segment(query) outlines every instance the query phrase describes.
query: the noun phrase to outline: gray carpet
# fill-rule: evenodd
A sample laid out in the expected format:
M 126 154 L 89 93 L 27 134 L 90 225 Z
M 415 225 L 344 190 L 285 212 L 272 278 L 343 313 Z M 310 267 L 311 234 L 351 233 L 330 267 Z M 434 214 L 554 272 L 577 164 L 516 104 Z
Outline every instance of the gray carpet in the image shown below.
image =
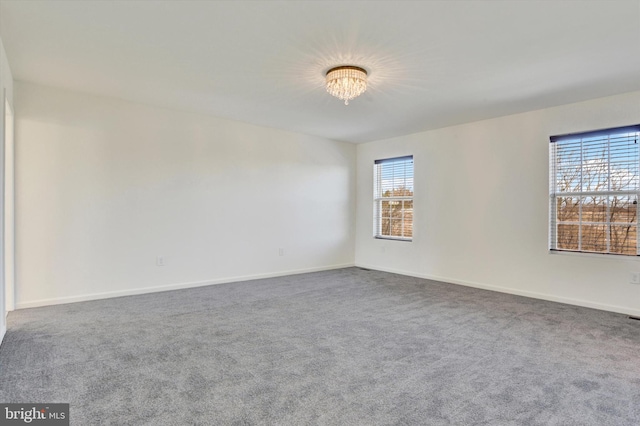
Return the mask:
M 9 329 L 0 351 L 0 402 L 70 402 L 72 425 L 84 425 L 484 425 L 640 425 L 640 323 L 621 315 L 374 271 L 347 269 L 98 301 L 16 311 L 9 314 Z

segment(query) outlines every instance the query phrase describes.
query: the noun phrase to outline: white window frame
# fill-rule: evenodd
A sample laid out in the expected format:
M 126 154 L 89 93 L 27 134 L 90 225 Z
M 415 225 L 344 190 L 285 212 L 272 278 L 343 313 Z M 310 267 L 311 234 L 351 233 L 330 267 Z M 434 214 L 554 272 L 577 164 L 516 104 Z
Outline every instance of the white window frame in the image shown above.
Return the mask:
M 373 191 L 374 189 L 373 235 L 376 239 L 394 240 L 410 242 L 413 240 L 413 235 L 415 220 L 413 214 L 415 207 L 412 202 L 411 236 L 395 236 L 382 234 L 382 203 L 386 201 L 391 201 L 402 202 L 409 201 L 413 202 L 415 196 L 383 196 L 383 192 L 385 188 L 382 177 L 380 170 L 381 165 L 397 162 L 405 163 L 410 161 L 411 167 L 411 184 L 412 192 L 415 193 L 413 189 L 413 183 L 414 165 L 413 155 L 381 159 L 374 161 L 374 169 L 373 174 L 374 180 Z M 402 223 L 401 230 L 404 235 L 405 223 L 405 217 L 404 210 L 401 217 Z M 408 177 L 406 175 L 404 179 L 400 179 L 403 183 L 404 188 L 408 187 Z
M 640 133 L 640 125 L 635 125 L 555 136 L 550 137 L 549 161 L 549 248 L 551 252 L 588 253 L 597 255 L 640 256 L 640 229 L 639 225 L 640 201 L 640 187 L 636 184 L 635 189 L 611 190 L 611 144 L 610 140 L 612 136 L 628 133 Z M 573 141 L 580 140 L 580 181 L 583 182 L 582 168 L 585 167 L 583 140 L 589 138 L 599 136 L 606 138 L 607 142 L 602 144 L 609 154 L 606 160 L 607 176 L 607 188 L 602 190 L 588 191 L 579 190 L 571 191 L 558 191 L 556 165 L 558 161 L 557 146 L 565 141 Z M 601 222 L 591 222 L 583 219 L 582 203 L 578 203 L 579 211 L 577 221 L 558 221 L 557 217 L 558 199 L 562 197 L 571 198 L 604 197 L 602 198 L 619 197 L 627 196 L 636 198 L 636 208 L 635 223 L 623 222 L 611 222 L 609 201 L 606 205 L 606 220 Z M 633 226 L 636 230 L 636 254 L 611 252 L 611 226 Z M 582 225 L 601 225 L 605 227 L 606 250 L 602 251 L 583 249 Z M 578 249 L 558 248 L 558 229 L 560 225 L 578 225 Z M 636 134 L 635 140 L 640 144 L 640 140 Z M 640 157 L 635 159 L 640 166 Z M 635 172 L 640 175 L 640 169 Z M 636 179 L 640 179 L 638 175 Z

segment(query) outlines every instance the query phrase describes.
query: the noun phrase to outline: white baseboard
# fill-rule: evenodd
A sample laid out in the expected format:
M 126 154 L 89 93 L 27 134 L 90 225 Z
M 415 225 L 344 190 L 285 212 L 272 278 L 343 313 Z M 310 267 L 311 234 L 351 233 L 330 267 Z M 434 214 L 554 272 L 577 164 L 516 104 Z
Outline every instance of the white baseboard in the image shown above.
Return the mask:
M 5 335 L 7 330 L 6 326 L 2 326 L 4 327 L 0 328 L 0 346 L 1 346 Z
M 354 266 L 381 271 L 470 287 L 510 294 L 544 300 L 630 315 L 635 316 L 640 316 L 640 310 L 631 308 L 599 303 L 578 299 L 561 297 L 544 293 L 533 292 L 469 281 L 453 279 L 445 277 L 437 276 L 390 268 L 386 268 L 362 263 L 349 263 L 319 267 L 284 271 L 272 273 L 258 274 L 230 277 L 194 282 L 181 283 L 108 292 L 105 292 L 21 302 L 16 304 L 16 309 L 21 309 L 86 301 L 159 292 L 244 281 L 329 270 L 345 268 Z M 6 327 L 0 331 L 0 344 L 6 332 Z
M 585 300 L 555 296 L 550 294 L 527 291 L 509 288 L 468 281 L 417 273 L 365 264 L 356 262 L 355 266 L 375 270 L 437 281 L 493 291 L 527 297 L 589 308 L 635 316 L 640 316 L 640 310 L 631 308 L 593 302 Z
M 21 302 L 16 303 L 16 309 L 21 309 L 71 303 L 126 296 L 136 295 L 159 292 L 213 285 L 243 281 L 276 277 L 290 275 L 353 267 L 353 263 L 330 265 L 327 266 L 260 274 L 249 275 L 221 278 L 210 280 L 183 283 L 179 283 L 166 285 L 105 292 L 63 297 Z

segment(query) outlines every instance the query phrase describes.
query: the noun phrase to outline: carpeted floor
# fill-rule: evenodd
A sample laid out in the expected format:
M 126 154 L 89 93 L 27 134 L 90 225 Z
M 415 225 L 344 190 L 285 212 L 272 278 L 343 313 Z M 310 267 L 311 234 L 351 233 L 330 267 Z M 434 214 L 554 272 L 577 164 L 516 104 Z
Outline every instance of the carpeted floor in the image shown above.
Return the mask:
M 137 296 L 16 311 L 9 314 L 9 330 L 0 349 L 0 402 L 70 402 L 72 425 L 476 425 L 640 425 L 640 323 L 621 315 L 380 272 L 352 268 L 330 271 Z

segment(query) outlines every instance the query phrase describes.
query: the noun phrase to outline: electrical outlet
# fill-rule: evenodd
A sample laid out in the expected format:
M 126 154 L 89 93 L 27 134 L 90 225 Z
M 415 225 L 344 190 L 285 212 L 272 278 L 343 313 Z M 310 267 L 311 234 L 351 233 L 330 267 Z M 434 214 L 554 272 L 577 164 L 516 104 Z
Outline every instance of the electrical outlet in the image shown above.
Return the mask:
M 633 284 L 640 284 L 640 272 L 632 272 L 630 275 L 630 283 Z
M 156 265 L 159 266 L 165 266 L 166 262 L 165 261 L 165 257 L 163 256 L 157 256 L 156 261 Z
M 279 252 L 278 250 L 279 256 L 284 256 L 285 254 L 284 248 L 279 248 Z

